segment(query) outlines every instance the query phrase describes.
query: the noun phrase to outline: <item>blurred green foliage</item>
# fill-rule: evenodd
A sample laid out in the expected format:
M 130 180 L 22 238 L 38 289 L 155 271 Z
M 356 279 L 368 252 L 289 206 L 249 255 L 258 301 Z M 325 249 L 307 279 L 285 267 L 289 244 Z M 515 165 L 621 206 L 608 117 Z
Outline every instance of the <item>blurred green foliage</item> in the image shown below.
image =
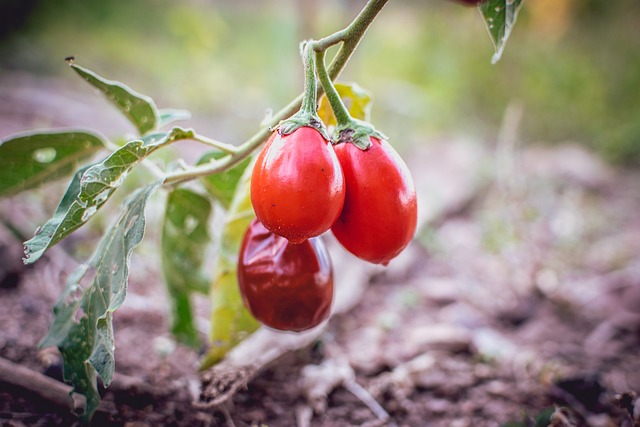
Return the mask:
M 521 132 L 524 141 L 562 142 L 570 139 L 589 145 L 610 160 L 628 164 L 640 163 L 640 4 L 634 0 L 606 2 L 599 0 L 527 0 L 501 62 L 490 65 L 493 48 L 477 9 L 442 0 L 391 1 L 374 24 L 343 75 L 343 79 L 356 81 L 375 95 L 373 122 L 403 149 L 437 134 L 461 134 L 488 141 L 494 140 L 506 106 L 516 100 L 526 107 Z M 28 12 L 14 13 L 11 28 L 0 39 L 0 71 L 19 70 L 45 75 L 66 73 L 63 57 L 73 54 L 88 66 L 154 97 L 160 105 L 188 108 L 218 136 L 241 139 L 255 132 L 267 109 L 279 109 L 302 90 L 302 74 L 297 43 L 305 37 L 321 37 L 345 26 L 365 1 L 273 0 L 232 2 L 145 0 L 110 2 L 98 0 L 59 0 L 51 2 L 33 0 L 23 2 Z

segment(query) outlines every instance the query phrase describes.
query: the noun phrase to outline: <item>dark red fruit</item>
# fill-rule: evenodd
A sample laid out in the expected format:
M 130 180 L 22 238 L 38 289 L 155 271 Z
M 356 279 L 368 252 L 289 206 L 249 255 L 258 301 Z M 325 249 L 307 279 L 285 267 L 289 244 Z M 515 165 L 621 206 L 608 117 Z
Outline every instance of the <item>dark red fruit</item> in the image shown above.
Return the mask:
M 251 199 L 256 216 L 268 230 L 295 243 L 299 243 L 311 237 L 319 236 L 331 227 L 340 213 L 344 200 L 345 189 L 343 175 L 332 145 L 314 128 L 305 126 L 297 129 L 291 134 L 285 135 L 275 132 L 267 142 L 258 157 L 254 167 L 251 183 Z
M 238 283 L 244 303 L 255 318 L 267 326 L 275 329 L 298 332 L 313 328 L 329 316 L 333 295 L 333 273 L 329 254 L 320 238 L 311 238 L 300 244 L 294 244 L 266 229 L 258 220 L 254 218 L 243 238 L 238 265 Z
M 417 220 L 417 201 L 414 185 L 409 171 L 402 159 L 387 142 L 371 137 L 372 146 L 363 151 L 351 143 L 342 143 L 334 146 L 345 177 L 346 189 L 345 202 L 340 216 L 331 229 L 340 243 L 349 251 L 360 258 L 373 263 L 386 264 L 400 253 L 411 241 L 415 233 Z

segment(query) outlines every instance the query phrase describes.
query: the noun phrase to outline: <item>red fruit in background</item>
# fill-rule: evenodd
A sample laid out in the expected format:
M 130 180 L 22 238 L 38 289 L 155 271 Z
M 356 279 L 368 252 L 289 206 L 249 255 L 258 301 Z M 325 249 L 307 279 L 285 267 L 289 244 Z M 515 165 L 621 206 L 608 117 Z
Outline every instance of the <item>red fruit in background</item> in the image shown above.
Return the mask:
M 417 200 L 413 181 L 406 165 L 397 153 L 387 142 L 371 137 L 372 146 L 363 151 L 351 143 L 341 143 L 334 147 L 345 177 L 346 189 L 345 202 L 340 217 L 332 227 L 332 231 L 339 242 L 350 252 L 362 259 L 373 263 L 386 264 L 400 253 L 411 241 L 415 233 L 417 220 Z
M 318 325 L 329 316 L 333 295 L 333 273 L 329 254 L 320 238 L 311 238 L 300 244 L 293 244 L 286 239 L 270 232 L 255 218 L 251 223 L 243 238 L 238 265 L 238 281 L 241 294 L 245 305 L 255 318 L 271 328 L 289 331 L 303 331 Z
M 291 134 L 285 135 L 275 132 L 267 142 L 258 157 L 254 167 L 251 183 L 251 200 L 257 217 L 267 229 L 295 243 L 299 243 L 311 237 L 317 236 L 328 230 L 340 214 L 344 200 L 345 189 L 343 175 L 332 145 L 314 128 L 305 126 L 297 129 Z

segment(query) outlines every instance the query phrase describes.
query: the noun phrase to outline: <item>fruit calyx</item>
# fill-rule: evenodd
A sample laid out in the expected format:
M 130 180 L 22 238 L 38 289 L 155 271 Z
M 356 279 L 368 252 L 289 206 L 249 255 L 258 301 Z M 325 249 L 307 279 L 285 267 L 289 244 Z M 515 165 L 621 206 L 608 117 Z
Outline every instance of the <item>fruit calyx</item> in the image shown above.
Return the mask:
M 343 125 L 338 125 L 335 131 L 336 137 L 333 143 L 335 145 L 343 143 L 352 143 L 361 150 L 366 151 L 371 147 L 371 137 L 381 140 L 387 141 L 389 139 L 385 135 L 377 130 L 369 123 L 352 118 L 350 121 Z
M 281 135 L 288 135 L 294 132 L 301 127 L 310 127 L 318 131 L 326 141 L 331 141 L 331 138 L 328 133 L 326 128 L 316 113 L 301 110 L 289 118 L 280 122 L 276 127 L 277 132 Z

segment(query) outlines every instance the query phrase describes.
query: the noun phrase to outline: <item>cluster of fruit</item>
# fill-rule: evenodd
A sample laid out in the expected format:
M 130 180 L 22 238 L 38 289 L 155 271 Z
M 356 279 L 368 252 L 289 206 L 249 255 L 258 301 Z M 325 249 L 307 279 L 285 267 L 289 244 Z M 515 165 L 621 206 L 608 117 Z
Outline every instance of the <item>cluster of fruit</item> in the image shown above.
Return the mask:
M 316 326 L 329 316 L 333 295 L 333 277 L 330 257 L 319 236 L 330 229 L 345 249 L 365 261 L 385 265 L 409 244 L 415 232 L 417 217 L 417 203 L 414 185 L 407 166 L 387 141 L 371 136 L 369 146 L 363 149 L 352 142 L 331 142 L 313 125 L 299 127 L 287 135 L 280 128 L 274 132 L 257 158 L 251 180 L 251 200 L 257 218 L 252 221 L 243 239 L 238 262 L 238 278 L 240 290 L 245 304 L 254 317 L 266 325 L 279 330 L 302 331 Z

